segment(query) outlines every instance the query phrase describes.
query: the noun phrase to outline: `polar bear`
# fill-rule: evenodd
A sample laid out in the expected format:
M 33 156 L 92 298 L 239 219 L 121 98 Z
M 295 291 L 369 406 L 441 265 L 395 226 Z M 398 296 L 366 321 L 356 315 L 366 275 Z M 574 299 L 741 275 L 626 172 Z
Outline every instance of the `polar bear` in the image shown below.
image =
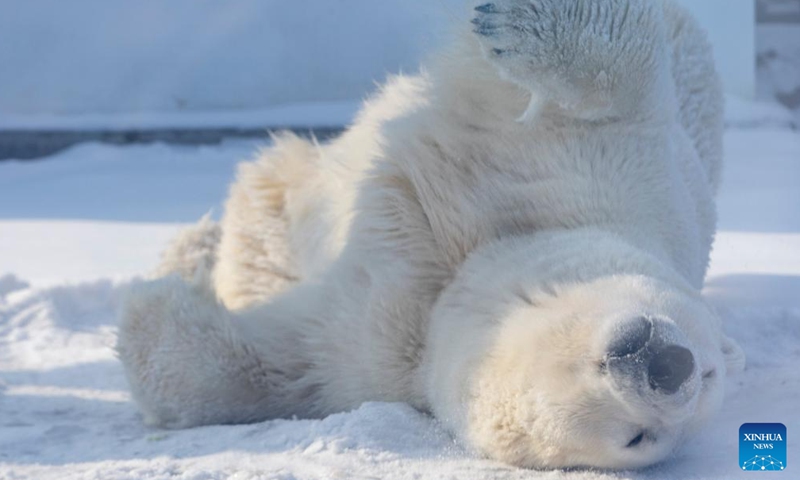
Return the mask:
M 124 305 L 117 348 L 135 399 L 148 424 L 169 428 L 248 422 L 281 417 L 320 417 L 371 401 L 405 402 L 438 418 L 460 442 L 479 454 L 522 467 L 638 468 L 661 461 L 721 403 L 725 373 L 743 368 L 742 350 L 723 334 L 720 319 L 700 296 L 715 230 L 714 197 L 721 171 L 722 99 L 709 45 L 695 21 L 670 0 L 496 0 L 476 7 L 473 19 L 419 77 L 394 77 L 365 107 L 350 130 L 325 146 L 282 133 L 255 161 L 241 165 L 220 226 L 208 220 L 183 233 L 165 254 L 158 278 L 135 288 Z

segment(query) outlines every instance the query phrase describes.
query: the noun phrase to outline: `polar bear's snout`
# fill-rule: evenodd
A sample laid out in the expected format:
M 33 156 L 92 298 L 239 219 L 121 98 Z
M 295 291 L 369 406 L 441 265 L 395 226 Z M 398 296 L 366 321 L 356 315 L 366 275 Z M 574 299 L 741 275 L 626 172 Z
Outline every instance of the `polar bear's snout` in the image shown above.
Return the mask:
M 609 346 L 608 355 L 611 359 L 622 359 L 632 355 L 635 355 L 645 349 L 652 339 L 653 331 L 653 325 L 650 319 L 644 317 L 640 317 L 623 325 L 618 329 L 618 333 Z
M 717 409 L 723 395 L 723 382 L 716 372 L 726 372 L 716 318 L 701 297 L 645 276 L 606 276 L 589 282 L 558 285 L 548 291 L 519 288 L 521 282 L 518 268 L 505 284 L 498 282 L 488 296 L 478 296 L 472 283 L 487 278 L 480 269 L 468 264 L 468 276 L 461 277 L 443 293 L 432 320 L 429 342 L 432 354 L 425 366 L 434 413 L 466 443 L 487 455 L 518 466 L 537 467 L 589 466 L 603 468 L 638 468 L 664 460 Z M 521 299 L 513 308 L 498 299 Z M 520 255 L 507 254 L 517 262 Z
M 605 361 L 607 370 L 616 385 L 627 391 L 634 390 L 641 394 L 650 395 L 654 394 L 672 396 L 683 390 L 692 390 L 692 381 L 696 368 L 694 355 L 686 345 L 685 336 L 676 325 L 668 321 L 656 318 L 640 317 L 627 322 L 616 328 L 608 347 Z M 685 391 L 685 398 L 691 398 L 693 391 Z

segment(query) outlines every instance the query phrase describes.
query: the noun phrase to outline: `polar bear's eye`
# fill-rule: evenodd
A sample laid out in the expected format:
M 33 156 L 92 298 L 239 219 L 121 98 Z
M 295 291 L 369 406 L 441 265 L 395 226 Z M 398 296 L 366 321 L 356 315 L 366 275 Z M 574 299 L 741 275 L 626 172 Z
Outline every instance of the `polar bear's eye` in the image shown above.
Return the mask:
M 643 441 L 645 436 L 645 432 L 643 431 L 636 436 L 627 444 L 626 448 L 632 448 L 638 446 Z

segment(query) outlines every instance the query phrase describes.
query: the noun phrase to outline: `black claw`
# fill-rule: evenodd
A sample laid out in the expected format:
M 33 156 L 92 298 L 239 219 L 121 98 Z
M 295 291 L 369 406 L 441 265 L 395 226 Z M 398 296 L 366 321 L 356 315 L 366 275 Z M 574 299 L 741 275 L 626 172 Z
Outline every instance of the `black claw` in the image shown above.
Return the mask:
M 482 13 L 498 13 L 498 11 L 496 5 L 492 3 L 488 3 L 488 4 L 481 5 L 475 8 L 475 11 Z
M 487 36 L 493 36 L 497 33 L 497 29 L 492 27 L 482 26 L 479 27 L 474 29 L 473 32 L 480 35 Z

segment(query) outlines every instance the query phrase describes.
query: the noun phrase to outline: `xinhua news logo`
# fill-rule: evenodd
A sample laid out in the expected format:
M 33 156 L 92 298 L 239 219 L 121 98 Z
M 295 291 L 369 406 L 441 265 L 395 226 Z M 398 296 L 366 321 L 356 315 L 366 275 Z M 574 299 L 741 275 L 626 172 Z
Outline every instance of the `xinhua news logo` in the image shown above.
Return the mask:
M 762 472 L 771 471 L 784 471 L 787 466 L 787 430 L 783 424 L 773 423 L 749 423 L 741 426 L 739 432 L 739 467 L 745 471 L 758 471 Z

